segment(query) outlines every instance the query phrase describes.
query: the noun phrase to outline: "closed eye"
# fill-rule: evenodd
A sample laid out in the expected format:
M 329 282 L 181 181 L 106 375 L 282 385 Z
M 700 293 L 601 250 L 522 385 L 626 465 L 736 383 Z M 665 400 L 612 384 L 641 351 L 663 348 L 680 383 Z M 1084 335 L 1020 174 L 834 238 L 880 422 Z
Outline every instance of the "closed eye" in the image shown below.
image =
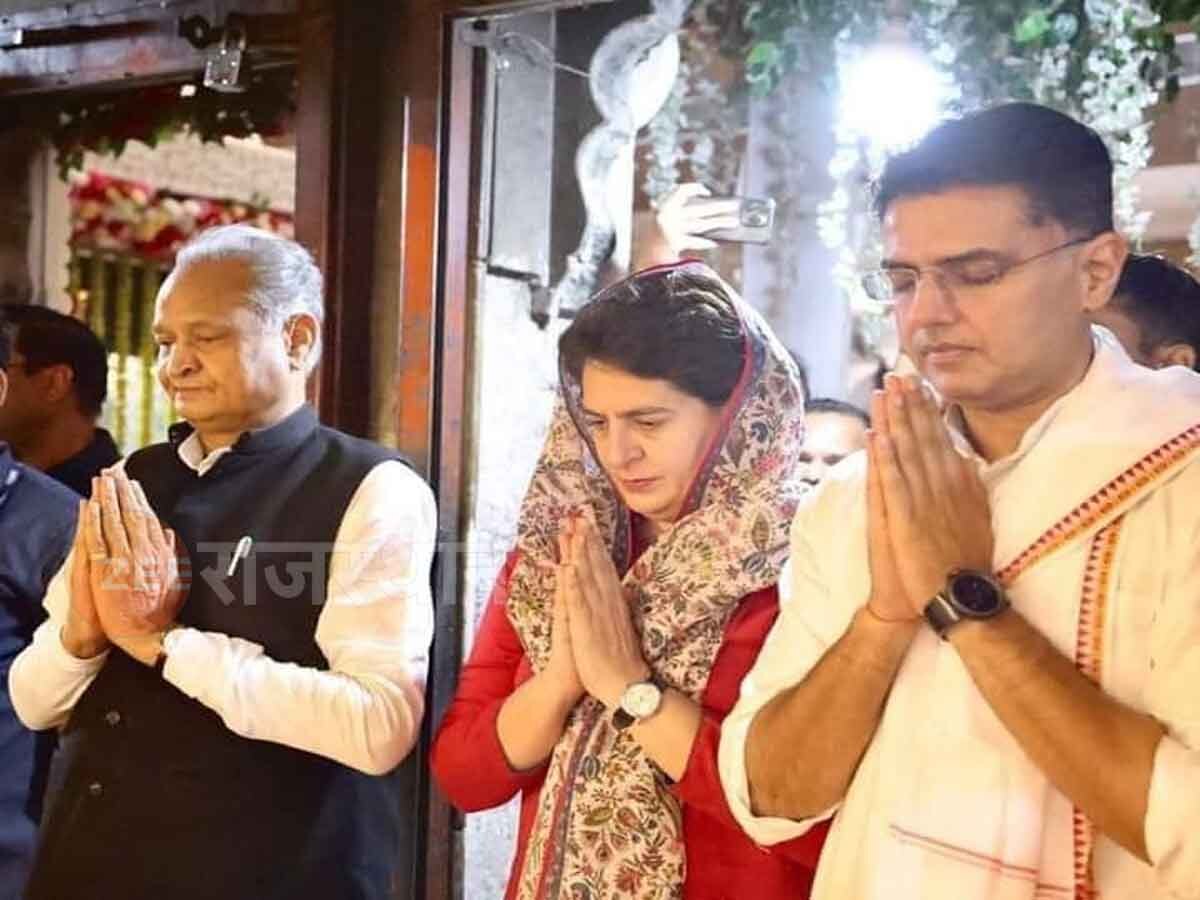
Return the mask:
M 945 267 L 947 272 L 959 283 L 975 286 L 980 286 L 992 283 L 1001 277 L 1006 270 L 1000 263 L 992 259 L 975 259 L 949 264 Z

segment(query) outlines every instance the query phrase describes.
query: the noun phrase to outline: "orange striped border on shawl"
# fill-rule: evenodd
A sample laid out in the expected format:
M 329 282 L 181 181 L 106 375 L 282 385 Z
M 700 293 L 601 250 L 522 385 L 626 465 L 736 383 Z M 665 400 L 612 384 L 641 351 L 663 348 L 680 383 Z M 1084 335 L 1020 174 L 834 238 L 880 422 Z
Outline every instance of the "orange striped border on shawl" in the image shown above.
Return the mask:
M 1191 453 L 1200 447 L 1200 423 L 1189 428 L 1151 452 L 1110 481 L 1046 531 L 1034 543 L 998 572 L 998 580 L 1007 587 L 1030 567 L 1080 535 L 1105 516 L 1153 482 L 1159 479 L 1187 460 Z
M 998 580 L 1007 587 L 1029 568 L 1070 542 L 1138 493 L 1185 462 L 1200 445 L 1200 423 L 1187 429 L 1149 453 L 1113 479 L 1042 534 L 1034 543 L 998 572 Z M 1084 676 L 1099 686 L 1101 682 L 1104 648 L 1103 644 L 1112 566 L 1124 516 L 1101 530 L 1093 539 L 1084 573 L 1076 638 L 1075 665 Z M 1073 811 L 1073 863 L 1075 878 L 1075 900 L 1098 900 L 1099 896 L 1094 884 L 1093 865 L 1095 830 L 1089 819 L 1076 807 Z
M 1077 627 L 1075 657 L 1076 668 L 1095 685 L 1101 686 L 1105 648 L 1105 632 L 1114 558 L 1124 520 L 1123 515 L 1105 527 L 1093 538 L 1084 572 Z M 1095 839 L 1095 826 L 1079 808 L 1074 807 L 1072 820 L 1073 842 L 1074 900 L 1097 900 L 1099 894 L 1095 887 L 1093 862 Z
M 990 870 L 1002 876 L 1032 882 L 1035 886 L 1035 897 L 1072 898 L 1076 900 L 1099 900 L 1100 896 L 1094 885 L 1093 862 L 1095 831 L 1093 824 L 1076 806 L 1072 816 L 1074 889 L 1039 882 L 1037 869 L 1007 863 L 1002 860 L 904 829 L 892 823 L 889 829 L 900 842 L 924 847 L 927 851 L 970 865 Z M 1094 684 L 1100 685 L 1104 659 L 1104 638 L 1114 559 L 1124 519 L 1123 514 L 1101 530 L 1092 540 L 1083 577 L 1077 626 L 1074 660 L 1077 669 Z

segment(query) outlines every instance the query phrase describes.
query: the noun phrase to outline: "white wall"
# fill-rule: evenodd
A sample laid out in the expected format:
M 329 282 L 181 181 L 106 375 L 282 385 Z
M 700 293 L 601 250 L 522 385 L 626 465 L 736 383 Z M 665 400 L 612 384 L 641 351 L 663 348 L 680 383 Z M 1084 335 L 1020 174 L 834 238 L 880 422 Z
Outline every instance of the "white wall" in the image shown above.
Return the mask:
M 530 298 L 527 284 L 502 278 L 485 277 L 474 313 L 472 423 L 469 458 L 471 494 L 467 498 L 466 556 L 463 577 L 464 659 L 468 656 L 493 583 L 515 538 L 518 514 L 532 471 L 541 451 L 554 400 L 557 381 L 557 338 L 567 323 L 561 320 L 540 331 L 530 318 Z M 517 800 L 505 807 L 467 816 L 464 838 L 464 896 L 472 900 L 503 897 L 516 840 Z

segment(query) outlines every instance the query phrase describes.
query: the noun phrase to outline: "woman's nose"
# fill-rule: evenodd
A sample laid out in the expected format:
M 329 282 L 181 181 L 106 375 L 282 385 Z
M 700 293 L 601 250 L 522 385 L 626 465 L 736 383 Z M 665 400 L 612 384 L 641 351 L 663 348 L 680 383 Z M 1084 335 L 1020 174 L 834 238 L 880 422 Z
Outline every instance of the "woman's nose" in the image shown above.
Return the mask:
M 641 455 L 641 449 L 636 437 L 629 429 L 623 428 L 614 429 L 612 449 L 615 463 L 620 466 L 636 461 Z

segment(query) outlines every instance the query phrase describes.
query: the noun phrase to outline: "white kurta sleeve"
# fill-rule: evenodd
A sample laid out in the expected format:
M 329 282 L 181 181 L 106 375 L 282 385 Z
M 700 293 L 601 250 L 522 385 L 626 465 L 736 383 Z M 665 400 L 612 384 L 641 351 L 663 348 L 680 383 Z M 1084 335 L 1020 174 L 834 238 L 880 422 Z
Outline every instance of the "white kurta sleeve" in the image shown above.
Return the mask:
M 810 819 L 800 821 L 757 815 L 752 810 L 745 761 L 745 747 L 749 728 L 757 713 L 778 694 L 802 681 L 846 628 L 855 609 L 865 598 L 850 598 L 841 585 L 832 585 L 828 576 L 832 544 L 829 524 L 835 521 L 852 530 L 862 519 L 861 515 L 842 516 L 840 506 L 855 503 L 854 478 L 826 483 L 800 507 L 791 531 L 791 555 L 780 576 L 780 613 L 750 672 L 743 681 L 738 702 L 723 723 L 719 757 L 719 771 L 730 808 L 745 832 L 760 845 L 774 845 L 802 835 L 816 823 L 832 816 L 835 806 Z
M 66 621 L 70 602 L 68 579 L 73 559 L 70 553 L 60 569 L 50 581 L 43 604 L 49 617 L 35 630 L 32 642 L 15 658 L 9 673 L 9 691 L 14 710 L 23 724 L 32 730 L 41 730 L 60 726 L 65 723 L 75 705 L 101 669 L 108 655 L 107 651 L 89 659 L 77 659 L 66 650 L 61 641 L 61 630 Z

